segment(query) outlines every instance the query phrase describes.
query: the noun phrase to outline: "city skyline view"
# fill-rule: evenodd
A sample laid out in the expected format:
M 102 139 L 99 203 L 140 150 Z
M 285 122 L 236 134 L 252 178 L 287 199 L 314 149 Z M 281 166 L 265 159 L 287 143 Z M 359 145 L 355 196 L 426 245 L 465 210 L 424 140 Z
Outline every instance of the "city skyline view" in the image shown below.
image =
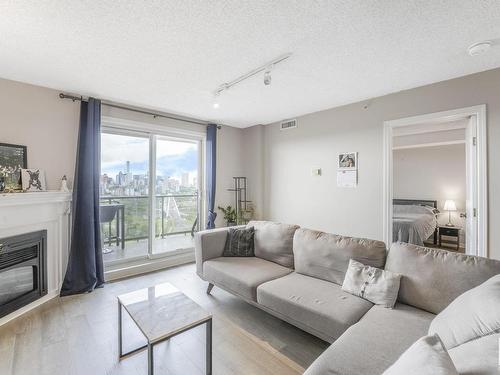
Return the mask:
M 101 195 L 144 195 L 148 194 L 149 176 L 149 138 L 102 133 L 101 138 Z M 176 193 L 183 189 L 187 193 L 191 193 L 197 190 L 197 173 L 198 155 L 197 144 L 186 141 L 174 141 L 159 138 L 156 144 L 156 185 L 155 190 L 157 194 L 163 194 Z
M 198 181 L 197 177 L 198 163 L 198 144 L 187 140 L 183 141 L 171 140 L 158 137 L 156 141 L 156 159 L 150 160 L 149 138 L 117 134 L 101 133 L 101 166 L 100 187 L 101 205 L 121 205 L 122 207 L 125 241 L 148 239 L 151 224 L 158 242 L 154 244 L 154 251 L 163 251 L 163 246 L 168 246 L 160 240 L 171 233 L 181 234 L 190 233 L 198 218 Z M 115 225 L 103 225 L 103 238 L 112 238 L 117 236 Z M 150 194 L 150 182 L 149 169 L 151 161 L 155 163 L 156 171 L 154 178 L 154 199 Z M 150 200 L 153 199 L 154 211 L 150 212 Z M 112 221 L 119 220 L 116 213 Z

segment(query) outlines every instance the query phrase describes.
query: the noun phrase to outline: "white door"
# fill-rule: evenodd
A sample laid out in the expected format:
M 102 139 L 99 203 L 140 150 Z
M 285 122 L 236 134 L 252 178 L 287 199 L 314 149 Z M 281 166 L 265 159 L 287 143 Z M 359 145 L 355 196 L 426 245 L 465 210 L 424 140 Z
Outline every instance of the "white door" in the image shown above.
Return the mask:
M 478 207 L 477 190 L 478 174 L 477 165 L 477 117 L 474 115 L 470 117 L 469 122 L 466 128 L 466 178 L 467 184 L 466 191 L 467 195 L 466 202 L 466 254 L 479 255 L 477 238 L 478 234 L 477 207 Z

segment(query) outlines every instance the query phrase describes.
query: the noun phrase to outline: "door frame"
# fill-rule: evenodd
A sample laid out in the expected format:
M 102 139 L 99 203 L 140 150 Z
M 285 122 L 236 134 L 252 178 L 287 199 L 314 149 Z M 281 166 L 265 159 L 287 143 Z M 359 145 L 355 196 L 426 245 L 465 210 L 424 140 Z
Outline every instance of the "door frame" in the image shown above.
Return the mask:
M 486 104 L 414 116 L 392 120 L 384 121 L 383 126 L 383 238 L 389 247 L 392 242 L 392 212 L 393 190 L 393 129 L 398 128 L 426 123 L 439 124 L 447 122 L 460 120 L 475 116 L 477 120 L 476 147 L 477 147 L 476 168 L 477 169 L 476 182 L 472 188 L 474 189 L 477 197 L 476 207 L 477 211 L 477 250 L 474 254 L 485 257 L 489 256 L 488 247 L 488 212 L 487 195 L 488 191 L 487 180 L 487 119 Z

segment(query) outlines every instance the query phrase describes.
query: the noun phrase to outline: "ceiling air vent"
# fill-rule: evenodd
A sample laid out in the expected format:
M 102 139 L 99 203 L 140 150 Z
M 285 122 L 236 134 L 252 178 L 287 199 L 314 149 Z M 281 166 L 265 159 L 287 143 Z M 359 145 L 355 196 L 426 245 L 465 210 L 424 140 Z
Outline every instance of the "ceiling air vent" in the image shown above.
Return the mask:
M 280 130 L 285 130 L 290 129 L 297 128 L 297 120 L 295 119 L 291 120 L 289 120 L 281 122 L 280 126 Z

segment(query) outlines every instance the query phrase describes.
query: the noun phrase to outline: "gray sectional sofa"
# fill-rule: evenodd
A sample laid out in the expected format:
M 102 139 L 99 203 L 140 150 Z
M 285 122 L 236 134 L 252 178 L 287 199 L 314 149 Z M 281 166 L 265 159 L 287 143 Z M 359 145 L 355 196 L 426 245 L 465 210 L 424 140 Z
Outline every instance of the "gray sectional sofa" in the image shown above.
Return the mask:
M 276 316 L 332 344 L 306 371 L 307 375 L 337 374 L 342 375 L 380 375 L 397 360 L 399 356 L 419 338 L 426 335 L 432 319 L 457 297 L 466 291 L 479 285 L 500 272 L 500 261 L 400 243 L 393 244 L 389 252 L 381 241 L 340 236 L 273 222 L 254 221 L 247 225 L 255 227 L 255 257 L 222 257 L 228 229 L 224 228 L 199 232 L 195 238 L 197 274 L 209 283 L 207 293 L 215 285 Z M 397 303 L 393 309 L 384 308 L 340 289 L 351 258 L 364 264 L 402 274 Z M 498 342 L 500 332 L 451 348 L 449 354 L 460 374 L 498 374 Z

